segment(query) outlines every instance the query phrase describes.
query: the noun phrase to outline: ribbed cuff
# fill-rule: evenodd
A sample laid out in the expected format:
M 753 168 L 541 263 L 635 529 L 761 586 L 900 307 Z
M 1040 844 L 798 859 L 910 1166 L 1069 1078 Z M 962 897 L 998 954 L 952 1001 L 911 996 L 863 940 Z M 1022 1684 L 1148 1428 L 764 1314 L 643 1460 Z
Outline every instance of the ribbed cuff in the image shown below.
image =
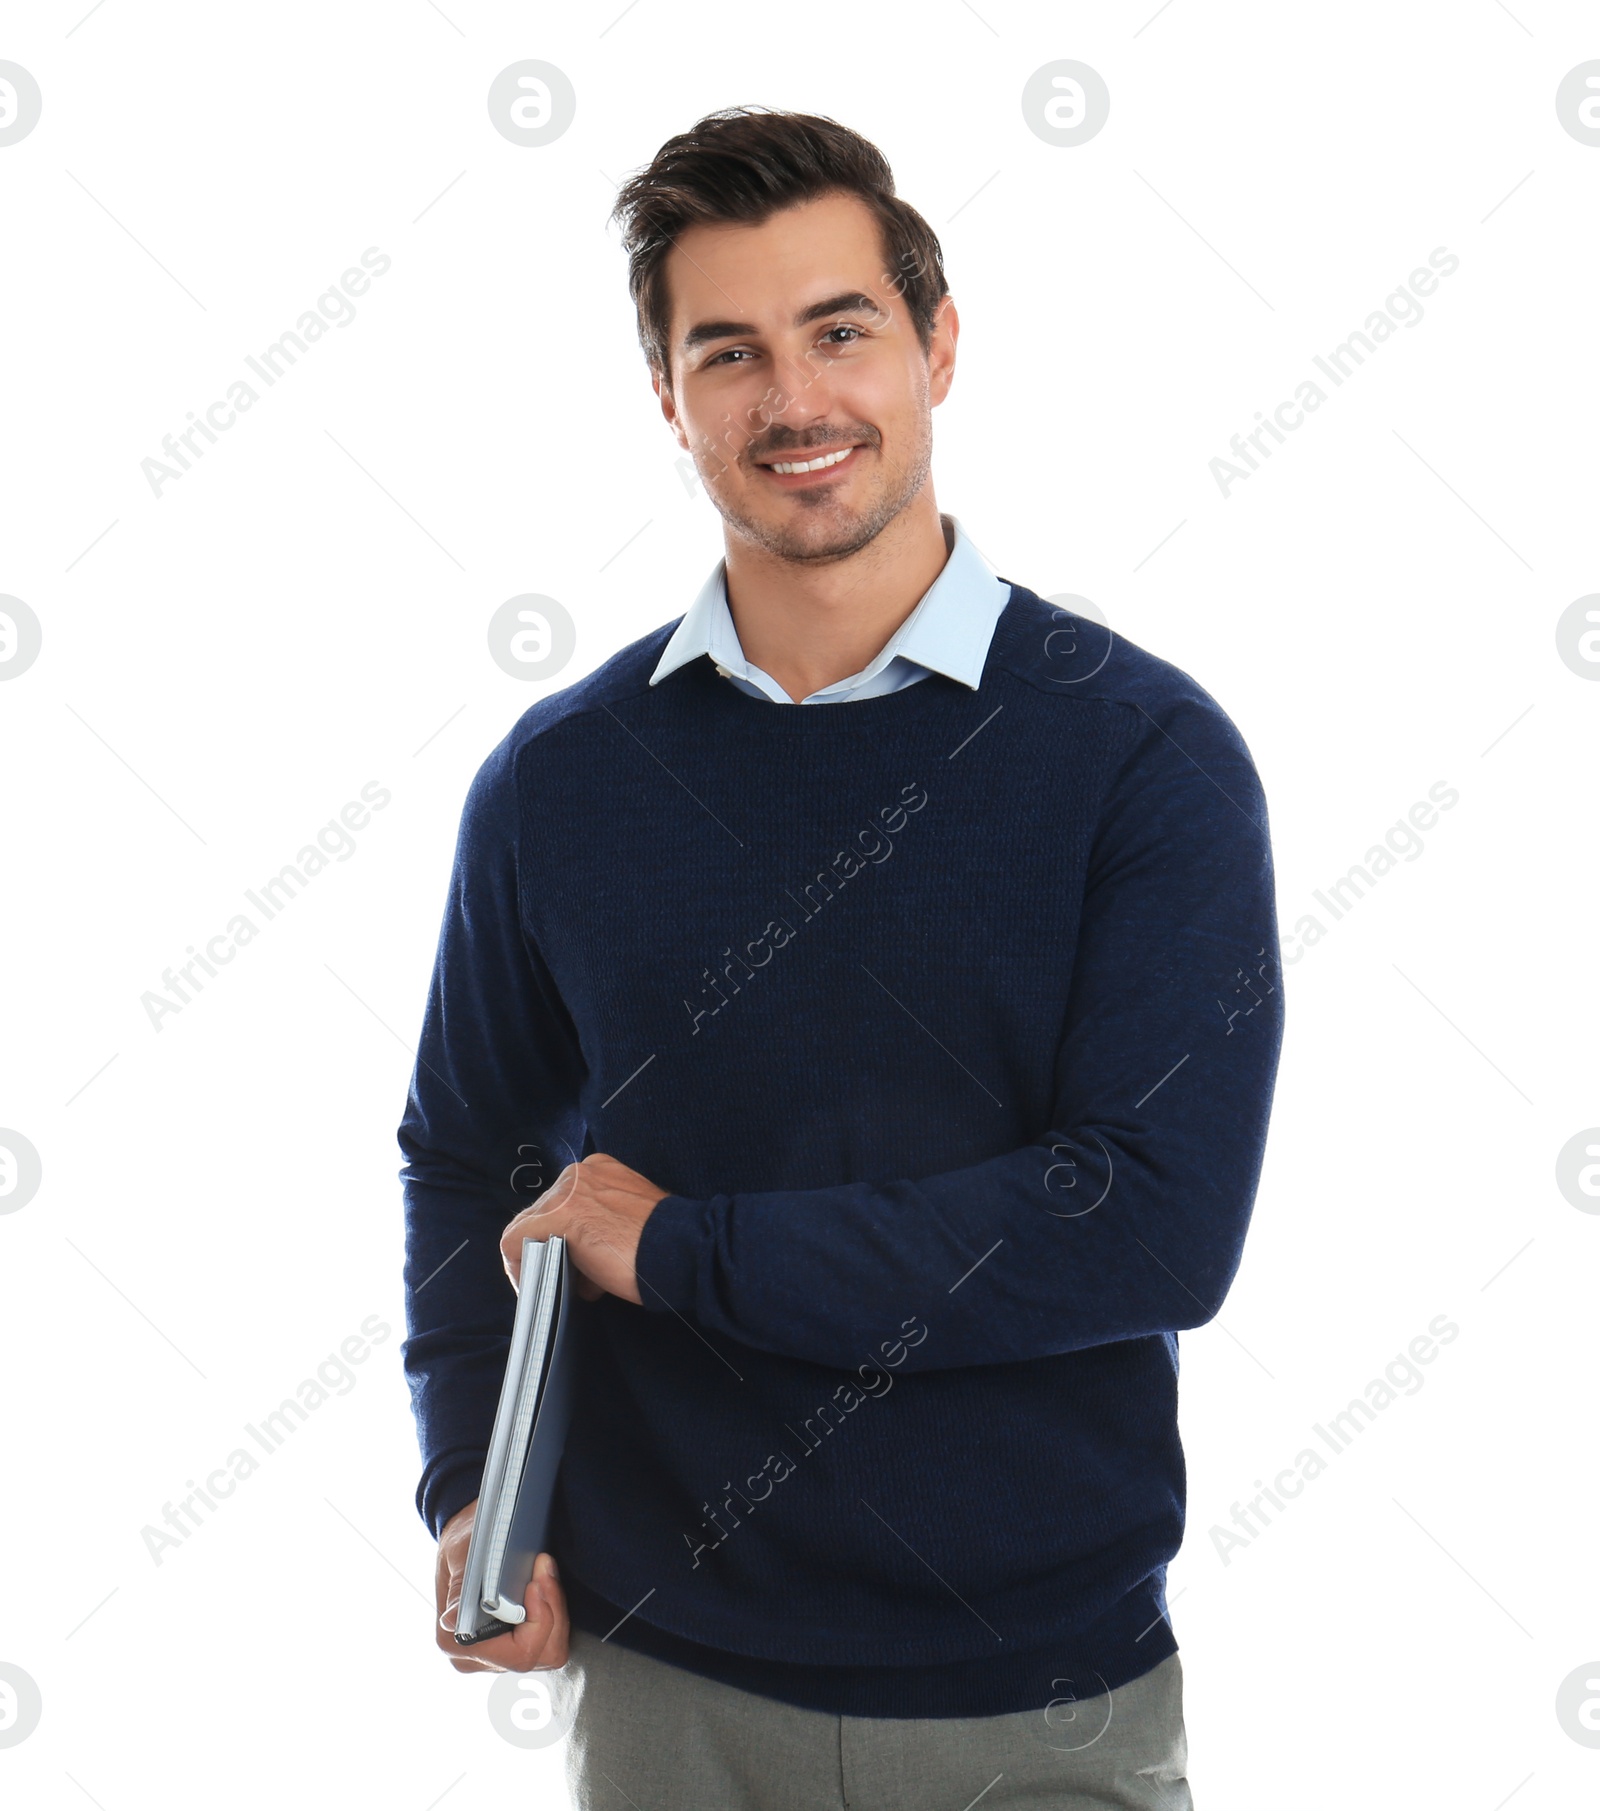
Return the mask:
M 670 1194 L 657 1203 L 643 1225 L 635 1259 L 636 1277 L 643 1307 L 654 1312 L 690 1312 L 695 1304 L 700 1252 L 708 1233 L 708 1201 Z
M 484 1455 L 456 1462 L 419 1486 L 416 1497 L 419 1513 L 436 1541 L 441 1537 L 444 1526 L 453 1515 L 477 1498 L 480 1492 L 484 1463 Z

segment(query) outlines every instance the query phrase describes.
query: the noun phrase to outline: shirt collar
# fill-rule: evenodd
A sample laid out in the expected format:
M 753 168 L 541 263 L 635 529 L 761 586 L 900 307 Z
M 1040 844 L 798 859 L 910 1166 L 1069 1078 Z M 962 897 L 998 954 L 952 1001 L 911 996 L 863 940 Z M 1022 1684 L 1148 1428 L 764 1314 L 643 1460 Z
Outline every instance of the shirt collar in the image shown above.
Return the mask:
M 993 574 L 954 516 L 940 515 L 952 548 L 938 577 L 892 637 L 856 679 L 868 678 L 899 656 L 977 689 L 998 618 L 1010 596 L 1010 586 Z M 701 654 L 742 677 L 751 671 L 740 645 L 726 595 L 726 560 L 717 563 L 663 649 L 649 682 L 653 685 Z

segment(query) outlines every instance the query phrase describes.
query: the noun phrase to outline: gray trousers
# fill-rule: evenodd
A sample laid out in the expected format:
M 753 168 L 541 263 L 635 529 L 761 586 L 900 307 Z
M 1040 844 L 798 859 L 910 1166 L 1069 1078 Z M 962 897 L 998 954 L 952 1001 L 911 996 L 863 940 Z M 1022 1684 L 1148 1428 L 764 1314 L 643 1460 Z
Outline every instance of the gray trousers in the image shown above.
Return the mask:
M 566 1670 L 576 1703 L 566 1751 L 569 1786 L 578 1811 L 967 1811 L 978 1804 L 991 1811 L 1190 1811 L 1180 1660 L 1174 1653 L 1146 1674 L 1103 1695 L 1010 1714 L 970 1718 L 880 1719 L 825 1714 L 733 1688 L 574 1628 Z

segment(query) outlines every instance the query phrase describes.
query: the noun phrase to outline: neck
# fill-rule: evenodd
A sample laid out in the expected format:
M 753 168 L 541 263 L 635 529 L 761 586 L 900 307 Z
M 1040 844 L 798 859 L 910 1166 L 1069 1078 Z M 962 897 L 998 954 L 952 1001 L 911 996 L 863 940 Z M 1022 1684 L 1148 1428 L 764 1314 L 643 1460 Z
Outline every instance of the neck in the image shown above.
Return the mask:
M 865 667 L 907 618 L 941 573 L 950 551 L 930 484 L 868 544 L 845 558 L 819 562 L 789 561 L 749 542 L 728 537 L 725 558 L 729 610 L 745 657 L 768 674 L 796 701 Z

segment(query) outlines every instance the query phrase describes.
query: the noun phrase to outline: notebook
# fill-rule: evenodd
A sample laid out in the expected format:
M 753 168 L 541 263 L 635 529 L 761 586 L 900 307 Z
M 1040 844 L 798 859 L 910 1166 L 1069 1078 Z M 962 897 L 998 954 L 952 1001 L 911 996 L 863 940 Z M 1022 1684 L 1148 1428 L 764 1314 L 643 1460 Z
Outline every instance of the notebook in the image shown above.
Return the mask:
M 564 1238 L 554 1234 L 546 1240 L 523 1240 L 518 1301 L 504 1376 L 470 1539 L 454 1638 L 463 1647 L 506 1633 L 525 1619 L 523 1600 L 538 1553 L 546 1550 L 550 1506 L 570 1415 L 573 1274 Z

